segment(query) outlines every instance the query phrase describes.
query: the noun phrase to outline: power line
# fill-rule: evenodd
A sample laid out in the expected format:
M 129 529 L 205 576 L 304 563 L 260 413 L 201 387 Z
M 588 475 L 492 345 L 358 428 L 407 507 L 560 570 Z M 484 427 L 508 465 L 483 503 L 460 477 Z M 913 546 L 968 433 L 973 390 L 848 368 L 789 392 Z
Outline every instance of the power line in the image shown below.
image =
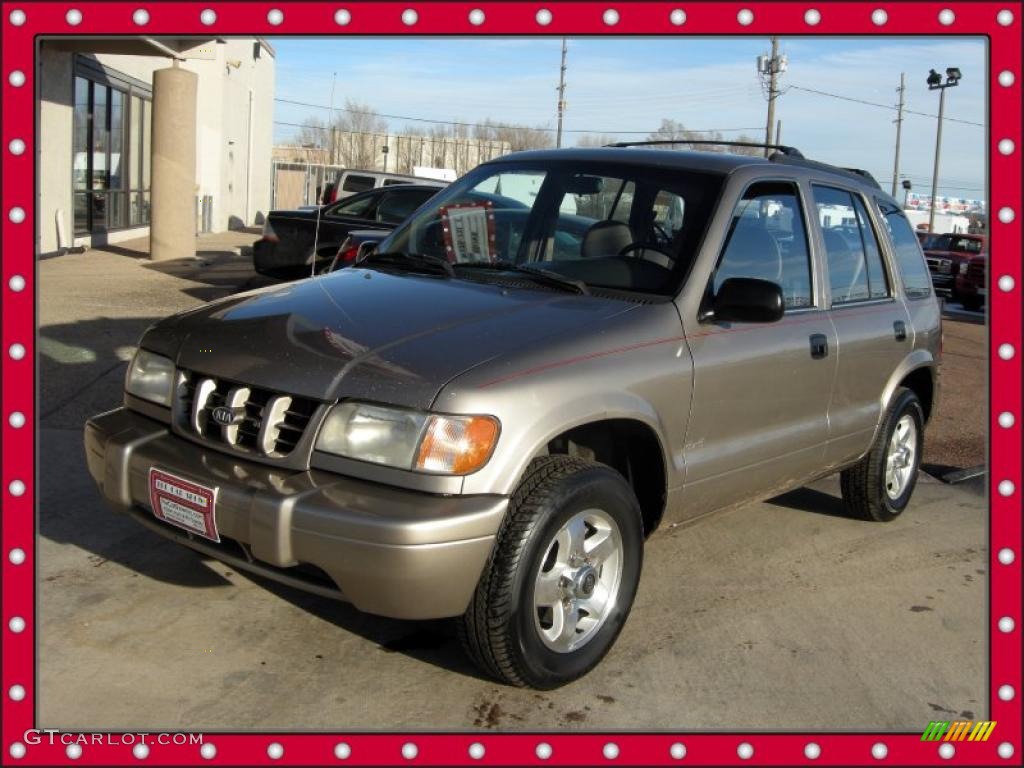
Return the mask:
M 796 85 L 790 85 L 786 90 L 794 89 L 814 94 L 889 110 L 898 110 L 896 106 L 878 103 L 823 91 Z M 985 128 L 984 124 L 966 120 L 946 117 L 942 118 L 948 122 L 954 122 Z M 906 109 L 903 109 L 904 114 L 912 114 L 937 119 L 938 115 Z

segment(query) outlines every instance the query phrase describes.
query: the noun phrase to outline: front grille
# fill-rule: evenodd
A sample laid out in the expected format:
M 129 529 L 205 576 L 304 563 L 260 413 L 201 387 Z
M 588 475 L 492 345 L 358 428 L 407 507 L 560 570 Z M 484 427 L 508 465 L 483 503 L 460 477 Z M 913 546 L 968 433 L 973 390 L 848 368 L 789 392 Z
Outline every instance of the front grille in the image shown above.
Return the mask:
M 985 274 L 985 264 L 981 263 L 971 263 L 968 265 L 967 274 L 973 278 L 980 282 L 984 282 Z
M 944 259 L 932 257 L 926 257 L 927 264 L 930 271 L 941 274 L 946 274 L 950 273 L 951 265 L 951 261 L 948 259 Z
M 176 408 L 178 424 L 182 429 L 208 441 L 223 444 L 240 452 L 271 458 L 284 458 L 290 455 L 302 439 L 311 423 L 319 405 L 317 401 L 203 375 L 192 371 L 180 371 Z

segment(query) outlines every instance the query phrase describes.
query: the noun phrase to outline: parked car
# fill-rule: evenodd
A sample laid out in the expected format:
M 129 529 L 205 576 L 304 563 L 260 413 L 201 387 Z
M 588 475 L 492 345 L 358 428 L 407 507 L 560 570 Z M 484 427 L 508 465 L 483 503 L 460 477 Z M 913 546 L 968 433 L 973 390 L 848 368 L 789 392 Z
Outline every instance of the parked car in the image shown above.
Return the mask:
M 965 264 L 975 255 L 985 252 L 987 243 L 986 236 L 969 234 L 932 234 L 925 237 L 923 247 L 932 280 L 936 290 L 958 300 L 955 280 L 960 271 L 961 265 Z
M 980 310 L 986 302 L 987 291 L 986 282 L 986 272 L 987 256 L 980 254 L 965 262 L 961 262 L 955 285 L 957 296 L 965 309 L 973 311 Z
M 440 193 L 354 265 L 331 274 L 229 297 L 158 322 L 145 333 L 127 374 L 123 408 L 90 418 L 84 435 L 89 470 L 110 505 L 160 534 L 233 566 L 352 603 L 361 611 L 408 620 L 456 617 L 468 655 L 486 673 L 509 684 L 551 689 L 584 675 L 608 652 L 628 617 L 640 577 L 645 540 L 657 531 L 725 507 L 778 494 L 837 471 L 847 512 L 870 521 L 891 521 L 907 509 L 920 467 L 924 430 L 936 400 L 941 331 L 940 310 L 917 239 L 899 205 L 866 175 L 806 160 L 792 149 L 766 158 L 628 148 L 527 151 L 484 163 Z
M 441 181 L 440 187 L 448 183 L 444 180 L 371 170 L 343 169 L 337 172 L 333 178 L 323 188 L 321 198 L 322 204 L 329 204 L 356 194 L 378 188 L 398 185 L 430 183 Z
M 340 202 L 323 207 L 286 211 L 271 211 L 266 218 L 261 238 L 253 244 L 254 268 L 258 273 L 277 276 L 308 275 L 312 269 L 320 268 L 332 258 L 350 231 L 357 228 L 390 231 L 446 185 L 438 181 L 420 184 L 384 187 L 351 196 Z

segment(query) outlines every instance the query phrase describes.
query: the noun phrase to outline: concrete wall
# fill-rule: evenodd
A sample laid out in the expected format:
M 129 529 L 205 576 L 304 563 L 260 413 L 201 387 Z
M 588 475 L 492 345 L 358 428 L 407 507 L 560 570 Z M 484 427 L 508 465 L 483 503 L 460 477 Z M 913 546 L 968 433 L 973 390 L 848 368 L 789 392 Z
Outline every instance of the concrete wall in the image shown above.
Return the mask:
M 274 55 L 271 48 L 261 43 L 261 57 L 253 58 L 255 38 L 232 38 L 208 46 L 208 60 L 186 59 L 180 66 L 198 74 L 197 110 L 196 195 L 212 195 L 214 204 L 212 225 L 215 231 L 226 231 L 230 226 L 251 225 L 271 208 L 271 162 L 273 129 Z M 56 212 L 63 211 L 67 246 L 73 236 L 73 211 L 71 187 L 72 106 L 71 101 L 74 52 L 61 49 L 57 43 L 42 42 L 39 57 L 39 126 L 37 145 L 38 200 L 37 255 L 58 251 Z M 151 85 L 154 71 L 171 65 L 171 59 L 155 50 L 152 56 L 94 52 L 95 59 L 103 66 Z M 103 240 L 113 243 L 149 233 L 148 227 L 109 232 Z M 78 238 L 75 244 L 89 245 L 90 237 Z

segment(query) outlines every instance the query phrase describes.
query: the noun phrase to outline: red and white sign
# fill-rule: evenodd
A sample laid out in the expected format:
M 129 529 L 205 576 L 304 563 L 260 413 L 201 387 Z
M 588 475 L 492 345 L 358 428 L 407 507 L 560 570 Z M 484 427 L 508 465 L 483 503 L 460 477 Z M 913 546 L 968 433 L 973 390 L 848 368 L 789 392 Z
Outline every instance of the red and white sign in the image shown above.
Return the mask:
M 151 468 L 149 474 L 149 490 L 152 509 L 155 516 L 168 523 L 216 542 L 220 541 L 215 522 L 214 512 L 217 489 L 204 486 L 155 468 Z
M 479 202 L 448 205 L 440 207 L 444 240 L 448 260 L 454 263 L 481 262 L 493 262 L 496 257 L 495 221 L 492 201 L 484 200 Z

